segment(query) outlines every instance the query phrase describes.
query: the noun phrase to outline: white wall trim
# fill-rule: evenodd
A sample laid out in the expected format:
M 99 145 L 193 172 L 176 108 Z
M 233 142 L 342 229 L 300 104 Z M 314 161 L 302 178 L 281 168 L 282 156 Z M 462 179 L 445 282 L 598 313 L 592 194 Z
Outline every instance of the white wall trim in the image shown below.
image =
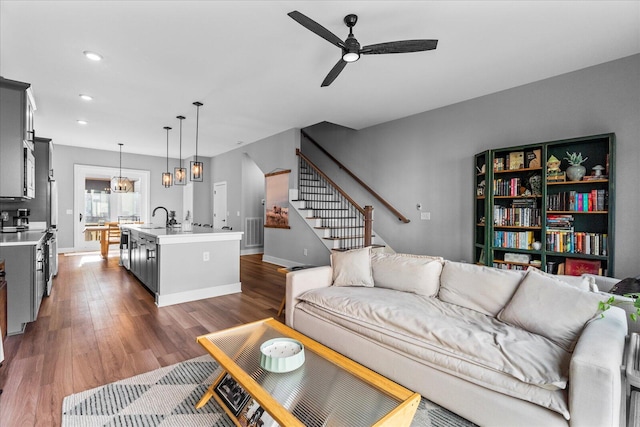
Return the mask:
M 215 286 L 207 288 L 175 293 L 166 295 L 156 295 L 156 306 L 161 307 L 193 301 L 241 292 L 241 282 L 237 282 L 237 283 Z
M 259 254 L 264 252 L 264 247 L 262 246 L 260 247 L 258 247 L 246 249 L 241 250 L 240 255 L 248 255 Z
M 302 265 L 298 262 L 292 261 L 275 257 L 266 255 L 263 255 L 262 261 L 277 265 L 283 266 L 288 268 L 300 265 Z

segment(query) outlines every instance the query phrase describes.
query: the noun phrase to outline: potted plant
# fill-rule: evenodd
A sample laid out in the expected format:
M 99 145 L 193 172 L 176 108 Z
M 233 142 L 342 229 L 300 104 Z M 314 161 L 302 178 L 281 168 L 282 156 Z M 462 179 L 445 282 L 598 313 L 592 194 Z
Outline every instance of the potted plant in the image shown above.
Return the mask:
M 630 301 L 631 300 L 616 300 L 615 296 L 611 296 L 608 300 L 599 302 L 598 307 L 601 312 L 601 317 L 604 317 L 604 312 L 614 306 L 629 305 L 633 305 L 635 312 L 629 313 L 629 317 L 634 321 L 637 321 L 640 315 L 640 298 Z
M 586 173 L 586 168 L 582 165 L 589 157 L 582 158 L 582 153 L 569 153 L 567 150 L 567 156 L 569 156 L 564 158 L 569 162 L 570 166 L 566 170 L 567 177 L 572 181 L 578 181 L 582 179 Z

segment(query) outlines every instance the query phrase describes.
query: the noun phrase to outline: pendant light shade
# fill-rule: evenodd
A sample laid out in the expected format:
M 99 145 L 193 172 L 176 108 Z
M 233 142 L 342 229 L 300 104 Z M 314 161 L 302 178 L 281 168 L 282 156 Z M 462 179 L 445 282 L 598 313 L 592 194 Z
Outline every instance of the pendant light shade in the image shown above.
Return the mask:
M 196 148 L 194 161 L 190 162 L 191 168 L 191 173 L 190 180 L 193 182 L 203 182 L 203 163 L 198 161 L 198 142 L 199 120 L 199 109 L 203 104 L 200 102 L 194 102 L 193 105 L 195 105 L 197 109 L 196 124 L 196 139 L 195 137 L 196 144 Z
M 166 170 L 167 171 L 162 174 L 162 182 L 163 186 L 167 188 L 171 186 L 173 181 L 173 177 L 169 169 L 168 163 L 169 131 L 173 128 L 166 126 L 164 128 L 166 131 L 167 150 L 166 163 Z
M 180 115 L 176 117 L 180 122 L 180 132 L 179 139 L 180 143 L 179 147 L 179 166 L 174 169 L 174 185 L 186 185 L 187 181 L 187 169 L 182 167 L 182 157 L 181 153 L 182 143 L 182 121 L 186 118 Z
M 120 152 L 119 159 L 120 157 L 119 166 L 119 175 L 112 178 L 111 183 L 111 191 L 115 193 L 124 193 L 133 192 L 134 188 L 133 182 L 128 178 L 122 176 L 122 143 L 118 143 Z

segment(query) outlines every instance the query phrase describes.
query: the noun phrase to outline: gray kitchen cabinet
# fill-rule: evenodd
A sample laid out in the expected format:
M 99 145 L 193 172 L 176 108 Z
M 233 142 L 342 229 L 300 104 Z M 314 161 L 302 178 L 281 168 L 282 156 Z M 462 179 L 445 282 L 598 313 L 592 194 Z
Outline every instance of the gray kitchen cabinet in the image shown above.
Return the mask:
M 157 267 L 157 242 L 154 236 L 149 235 L 132 230 L 130 234 L 130 270 L 154 295 L 157 291 L 157 280 L 158 276 Z
M 0 77 L 0 167 L 2 174 L 0 181 L 0 198 L 12 200 L 32 199 L 35 194 L 35 171 L 33 115 L 35 104 L 30 92 L 30 84 L 6 79 Z
M 34 244 L 30 244 L 10 246 L 3 246 L 1 250 L 2 256 L 5 260 L 7 285 L 7 331 L 9 335 L 23 333 L 26 323 L 36 321 L 46 285 L 45 279 L 42 240 Z

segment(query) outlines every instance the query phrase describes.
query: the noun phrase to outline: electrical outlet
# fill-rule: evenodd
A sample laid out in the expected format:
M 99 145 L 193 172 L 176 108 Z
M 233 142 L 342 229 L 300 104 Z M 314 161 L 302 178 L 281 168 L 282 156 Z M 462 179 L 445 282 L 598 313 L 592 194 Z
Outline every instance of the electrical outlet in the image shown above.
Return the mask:
M 208 251 L 204 251 L 206 252 L 203 252 L 203 261 L 207 262 L 208 261 L 210 260 L 210 253 Z
M 303 255 L 306 256 L 308 255 L 308 252 L 306 248 L 304 249 L 303 250 Z
M 430 212 L 421 212 L 421 220 L 430 220 Z

